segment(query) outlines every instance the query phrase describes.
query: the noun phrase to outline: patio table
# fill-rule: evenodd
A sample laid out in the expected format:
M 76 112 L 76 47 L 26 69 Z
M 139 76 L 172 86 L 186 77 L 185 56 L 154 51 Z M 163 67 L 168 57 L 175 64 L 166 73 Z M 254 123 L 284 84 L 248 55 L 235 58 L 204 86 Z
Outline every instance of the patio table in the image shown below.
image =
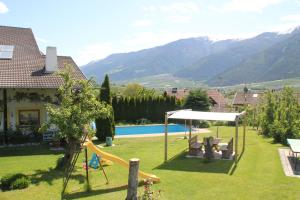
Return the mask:
M 287 143 L 288 143 L 293 154 L 294 167 L 295 171 L 297 166 L 297 161 L 298 153 L 300 153 L 300 139 L 287 139 Z

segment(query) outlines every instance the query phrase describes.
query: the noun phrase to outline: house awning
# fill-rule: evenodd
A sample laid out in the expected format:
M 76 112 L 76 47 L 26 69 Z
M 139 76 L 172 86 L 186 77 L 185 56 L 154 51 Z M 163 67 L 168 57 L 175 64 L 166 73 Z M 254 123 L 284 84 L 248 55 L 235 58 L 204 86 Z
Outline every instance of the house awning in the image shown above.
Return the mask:
M 199 120 L 218 121 L 234 121 L 242 115 L 244 114 L 244 112 L 240 113 L 232 113 L 214 112 L 206 112 L 187 110 L 180 110 L 170 114 L 168 117 L 170 119 L 175 119 L 194 120 Z

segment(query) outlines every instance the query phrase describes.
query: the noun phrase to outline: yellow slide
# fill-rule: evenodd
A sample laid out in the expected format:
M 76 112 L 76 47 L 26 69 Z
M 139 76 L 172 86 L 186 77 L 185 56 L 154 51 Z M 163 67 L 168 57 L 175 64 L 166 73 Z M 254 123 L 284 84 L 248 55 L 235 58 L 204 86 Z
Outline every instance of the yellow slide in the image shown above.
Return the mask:
M 119 164 L 123 166 L 124 167 L 129 168 L 129 163 L 126 161 L 122 159 L 117 156 L 110 154 L 101 150 L 95 145 L 94 145 L 92 141 L 89 140 L 82 144 L 98 155 L 102 158 L 106 160 L 108 160 Z M 157 176 L 140 171 L 139 170 L 138 175 L 141 177 L 146 179 L 150 179 L 155 182 L 159 182 L 160 180 Z

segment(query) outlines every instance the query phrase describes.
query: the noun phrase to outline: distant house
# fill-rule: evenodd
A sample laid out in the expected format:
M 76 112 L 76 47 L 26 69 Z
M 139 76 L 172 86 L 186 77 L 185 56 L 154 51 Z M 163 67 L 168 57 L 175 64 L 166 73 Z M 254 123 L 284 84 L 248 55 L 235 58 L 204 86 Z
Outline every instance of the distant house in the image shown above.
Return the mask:
M 25 130 L 34 127 L 38 127 L 49 118 L 45 110 L 45 103 L 50 102 L 56 104 L 58 100 L 56 94 L 58 87 L 64 82 L 55 72 L 64 69 L 65 64 L 69 64 L 74 70 L 72 72 L 75 78 L 82 79 L 87 79 L 77 66 L 71 57 L 65 56 L 57 56 L 55 47 L 48 47 L 45 56 L 39 49 L 32 31 L 30 28 L 23 28 L 0 26 L 0 81 L 1 115 L 1 124 L 0 129 L 6 131 L 10 129 L 14 130 L 19 129 Z
M 227 108 L 228 100 L 217 90 L 207 90 L 207 94 L 210 100 L 212 105 L 211 110 L 215 112 L 223 112 L 228 111 L 228 106 Z M 177 97 L 175 98 L 180 100 L 186 98 L 189 94 L 190 90 L 188 89 L 182 89 L 172 88 L 171 90 L 167 90 L 167 95 L 172 96 L 174 96 Z
M 231 109 L 228 108 L 228 99 L 225 98 L 222 93 L 217 90 L 208 90 L 207 93 L 208 96 L 213 106 L 212 106 L 211 110 L 215 112 L 227 112 Z
M 168 96 L 175 96 L 175 98 L 179 100 L 183 99 L 189 95 L 190 90 L 188 89 L 183 89 L 173 88 L 171 89 L 166 91 Z
M 246 105 L 256 106 L 259 102 L 259 100 L 262 96 L 263 94 L 262 92 L 248 91 L 247 93 L 241 92 L 236 92 L 235 96 L 234 96 L 232 104 L 235 109 L 237 110 L 239 106 L 240 107 Z

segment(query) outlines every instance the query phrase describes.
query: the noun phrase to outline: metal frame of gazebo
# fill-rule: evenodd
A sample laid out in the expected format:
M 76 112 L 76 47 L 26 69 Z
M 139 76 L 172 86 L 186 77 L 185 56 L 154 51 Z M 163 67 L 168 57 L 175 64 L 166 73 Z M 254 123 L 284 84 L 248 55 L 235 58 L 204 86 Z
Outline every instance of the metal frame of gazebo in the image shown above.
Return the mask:
M 165 113 L 165 140 L 164 157 L 164 161 L 167 162 L 168 158 L 168 119 L 189 120 L 189 139 L 191 139 L 192 131 L 192 121 L 195 120 L 216 121 L 228 121 L 235 122 L 235 138 L 234 142 L 235 146 L 234 150 L 235 152 L 235 161 L 237 164 L 239 155 L 238 152 L 238 144 L 239 132 L 238 128 L 239 126 L 239 122 L 243 117 L 243 141 L 242 150 L 243 152 L 245 148 L 246 126 L 246 112 L 244 111 L 240 113 L 234 113 L 212 112 L 207 112 L 193 111 L 189 109 L 190 110 L 184 110 L 170 111 Z

